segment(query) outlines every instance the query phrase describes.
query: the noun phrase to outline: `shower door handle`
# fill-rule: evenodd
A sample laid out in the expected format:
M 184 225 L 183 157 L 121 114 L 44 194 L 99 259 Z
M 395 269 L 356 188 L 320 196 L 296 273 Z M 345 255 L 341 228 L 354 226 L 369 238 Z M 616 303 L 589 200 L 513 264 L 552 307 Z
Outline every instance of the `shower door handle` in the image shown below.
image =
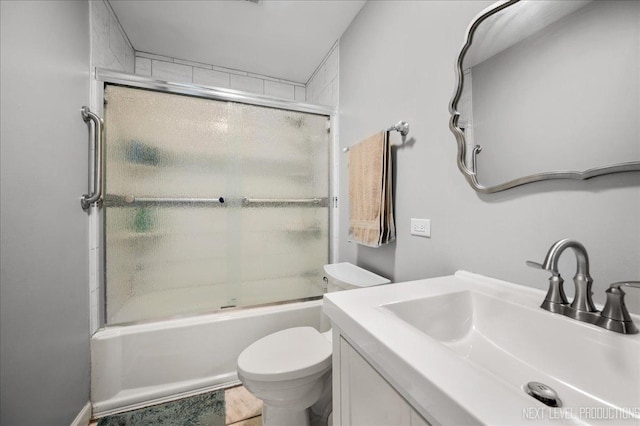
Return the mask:
M 102 152 L 103 120 L 94 113 L 90 111 L 88 107 L 83 106 L 81 111 L 83 120 L 88 124 L 89 130 L 89 136 L 91 137 L 93 128 L 93 141 L 89 141 L 93 144 L 94 153 L 93 158 L 93 164 L 90 164 L 89 172 L 93 171 L 92 186 L 92 193 L 88 194 L 84 194 L 81 198 L 81 205 L 84 210 L 88 209 L 94 202 L 98 207 L 102 200 L 102 180 L 103 176 L 102 169 Z

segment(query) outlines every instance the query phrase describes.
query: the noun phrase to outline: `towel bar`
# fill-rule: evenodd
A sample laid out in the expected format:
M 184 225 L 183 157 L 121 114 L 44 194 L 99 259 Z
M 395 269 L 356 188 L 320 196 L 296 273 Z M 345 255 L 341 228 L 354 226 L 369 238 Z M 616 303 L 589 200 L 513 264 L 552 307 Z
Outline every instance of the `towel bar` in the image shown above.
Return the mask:
M 387 132 L 392 131 L 399 131 L 403 138 L 407 136 L 409 132 L 410 127 L 408 122 L 404 121 L 400 121 L 394 125 L 391 126 L 386 129 Z M 347 147 L 343 149 L 345 153 L 349 151 L 350 147 Z
M 410 126 L 409 125 L 406 121 L 399 121 L 399 122 L 392 126 L 391 126 L 385 130 L 388 131 L 396 131 L 400 132 L 403 137 L 405 137 L 408 135 Z

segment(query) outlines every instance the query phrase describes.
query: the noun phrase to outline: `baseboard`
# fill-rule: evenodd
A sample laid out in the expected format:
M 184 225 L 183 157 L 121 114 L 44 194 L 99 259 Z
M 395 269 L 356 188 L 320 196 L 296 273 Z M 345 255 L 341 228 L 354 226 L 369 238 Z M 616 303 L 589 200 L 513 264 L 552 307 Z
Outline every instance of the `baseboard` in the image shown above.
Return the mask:
M 88 402 L 87 403 L 78 414 L 70 426 L 86 426 L 89 424 L 91 417 L 91 404 L 92 403 Z

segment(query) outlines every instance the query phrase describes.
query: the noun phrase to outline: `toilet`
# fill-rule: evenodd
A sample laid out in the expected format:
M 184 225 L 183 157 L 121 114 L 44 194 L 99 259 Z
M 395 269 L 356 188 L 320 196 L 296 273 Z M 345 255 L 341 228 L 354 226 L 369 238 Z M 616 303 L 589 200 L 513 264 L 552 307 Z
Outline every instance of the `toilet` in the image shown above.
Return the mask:
M 277 332 L 264 337 L 251 344 L 239 355 L 237 369 L 239 379 L 250 392 L 263 401 L 262 421 L 264 426 L 307 426 L 326 425 L 331 411 L 331 357 L 332 353 L 331 330 L 321 333 L 313 327 L 296 327 Z M 390 283 L 388 279 L 346 262 L 323 266 L 326 276 L 327 292 L 361 288 Z

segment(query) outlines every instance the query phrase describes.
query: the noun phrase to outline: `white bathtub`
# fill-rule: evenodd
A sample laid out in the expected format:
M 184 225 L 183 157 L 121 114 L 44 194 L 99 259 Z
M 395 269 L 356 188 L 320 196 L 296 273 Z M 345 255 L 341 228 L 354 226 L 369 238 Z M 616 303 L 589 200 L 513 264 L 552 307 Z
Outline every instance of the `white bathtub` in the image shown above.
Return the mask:
M 312 326 L 322 330 L 329 327 L 321 320 L 322 300 L 234 311 L 137 325 L 117 326 L 100 330 L 91 338 L 91 396 L 94 416 L 98 417 L 223 387 L 227 385 L 237 383 L 236 360 L 242 350 L 259 338 L 279 330 L 296 326 Z

